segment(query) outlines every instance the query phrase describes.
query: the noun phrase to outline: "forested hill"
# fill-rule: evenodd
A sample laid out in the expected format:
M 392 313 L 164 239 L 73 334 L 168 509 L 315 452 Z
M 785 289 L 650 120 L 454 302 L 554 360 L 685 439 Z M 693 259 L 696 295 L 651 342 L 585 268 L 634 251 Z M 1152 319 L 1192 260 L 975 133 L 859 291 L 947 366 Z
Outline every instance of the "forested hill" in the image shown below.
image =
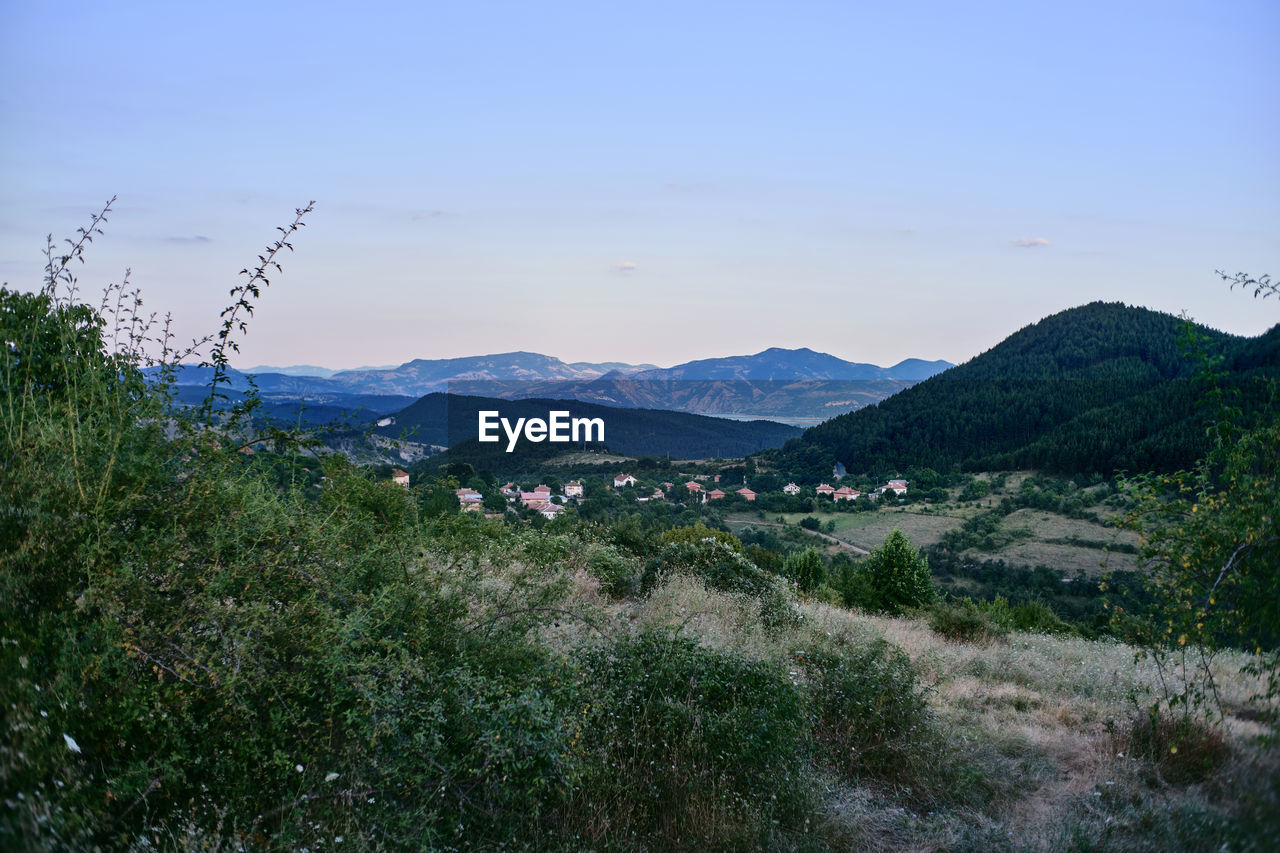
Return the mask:
M 957 465 L 966 470 L 1032 468 L 1059 473 L 1168 470 L 1189 466 L 1207 450 L 1205 429 L 1214 412 L 1202 402 L 1206 387 L 1194 377 L 1201 360 L 1178 343 L 1187 328 L 1181 319 L 1142 308 L 1099 302 L 1057 313 L 1021 330 L 987 352 L 870 407 L 838 417 L 813 428 L 778 452 L 780 465 L 798 474 L 825 475 L 837 459 L 852 472 L 904 471 L 914 465 L 943 471 Z M 1274 404 L 1274 379 L 1280 375 L 1280 326 L 1257 338 L 1241 338 L 1195 325 L 1200 348 L 1211 357 L 1221 355 L 1226 384 L 1241 391 L 1237 401 L 1246 422 Z

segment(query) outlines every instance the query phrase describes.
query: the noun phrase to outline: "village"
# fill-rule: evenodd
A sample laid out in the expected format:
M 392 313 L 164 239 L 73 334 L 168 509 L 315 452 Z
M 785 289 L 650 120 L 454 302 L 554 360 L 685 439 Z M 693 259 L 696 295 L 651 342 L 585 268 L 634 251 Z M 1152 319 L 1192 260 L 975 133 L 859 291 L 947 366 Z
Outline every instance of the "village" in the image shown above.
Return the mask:
M 692 502 L 707 504 L 714 501 L 734 501 L 753 502 L 769 493 L 755 491 L 746 486 L 728 491 L 719 487 L 722 474 L 694 475 L 691 479 L 679 484 L 667 481 L 649 482 L 623 472 L 604 482 L 605 491 L 635 490 L 635 502 L 642 503 L 659 501 L 688 504 Z M 550 520 L 559 516 L 566 508 L 584 499 L 586 488 L 581 480 L 569 480 L 557 494 L 549 485 L 540 484 L 525 492 L 514 482 L 506 482 L 499 489 L 511 508 L 517 507 L 530 510 Z M 874 489 L 865 492 L 848 486 L 834 487 L 824 481 L 813 487 L 803 487 L 790 481 L 780 490 L 780 494 L 790 497 L 828 498 L 832 503 L 856 501 L 861 498 L 874 502 L 890 493 L 896 498 L 903 498 L 908 492 L 908 480 L 895 478 Z M 506 512 L 486 511 L 484 494 L 474 488 L 464 487 L 455 490 L 460 510 L 467 512 L 484 512 L 487 517 L 502 517 Z M 393 481 L 407 486 L 409 475 L 398 468 L 394 470 Z M 841 473 L 837 470 L 833 479 L 838 479 Z

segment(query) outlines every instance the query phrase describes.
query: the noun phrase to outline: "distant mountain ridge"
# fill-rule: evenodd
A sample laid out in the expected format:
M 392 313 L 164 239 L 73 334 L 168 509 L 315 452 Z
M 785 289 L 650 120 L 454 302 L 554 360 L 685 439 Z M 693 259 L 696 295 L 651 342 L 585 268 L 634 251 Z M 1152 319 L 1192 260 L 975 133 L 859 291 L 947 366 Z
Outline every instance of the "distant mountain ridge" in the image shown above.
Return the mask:
M 550 356 L 522 351 L 446 359 L 418 359 L 390 368 L 341 370 L 324 377 L 315 373 L 326 369 L 300 365 L 282 373 L 229 370 L 230 391 L 246 391 L 253 382 L 264 400 L 291 403 L 302 401 L 340 405 L 341 398 L 359 395 L 367 408 L 390 412 L 404 398 L 440 392 L 514 399 L 533 398 L 574 399 L 614 406 L 670 410 L 745 418 L 781 419 L 810 424 L 875 402 L 951 366 L 948 362 L 908 359 L 890 368 L 852 362 L 805 348 L 792 350 L 771 348 L 755 354 L 692 361 L 669 368 L 613 362 L 566 362 Z M 210 368 L 184 368 L 178 372 L 178 385 L 204 385 L 211 376 Z M 378 405 L 377 396 L 397 397 L 394 404 Z
M 1213 413 L 1198 403 L 1205 391 L 1193 379 L 1199 360 L 1178 345 L 1186 327 L 1178 317 L 1121 304 L 1098 302 L 1057 313 L 1022 329 L 970 361 L 928 379 L 872 407 L 835 418 L 813 428 L 782 450 L 776 463 L 793 470 L 829 471 L 835 460 L 857 473 L 905 471 L 914 465 L 936 469 L 995 470 L 1034 468 L 1060 473 L 1142 472 L 1190 467 L 1207 449 L 1206 428 Z M 1242 338 L 1199 326 L 1194 331 L 1209 358 L 1221 356 L 1227 387 L 1234 389 L 1243 427 L 1275 405 L 1274 384 L 1280 377 L 1280 325 L 1256 338 Z
M 760 418 L 810 424 L 877 402 L 923 379 L 953 366 L 949 362 L 908 359 L 890 368 L 851 362 L 805 348 L 791 350 L 772 348 L 750 355 L 697 360 L 667 368 L 657 368 L 622 374 L 615 371 L 588 381 L 548 381 L 528 383 L 486 380 L 456 380 L 449 386 L 452 392 L 513 399 L 538 396 L 590 401 L 613 406 L 660 409 L 743 418 Z
M 632 379 L 644 381 L 655 380 L 736 380 L 759 381 L 836 380 L 917 380 L 933 375 L 953 366 L 945 361 L 926 362 L 918 359 L 909 359 L 891 367 L 881 367 L 871 364 L 850 362 L 826 353 L 816 352 L 808 348 L 788 349 L 773 347 L 751 355 L 724 357 L 695 360 L 671 367 L 641 371 L 631 374 Z

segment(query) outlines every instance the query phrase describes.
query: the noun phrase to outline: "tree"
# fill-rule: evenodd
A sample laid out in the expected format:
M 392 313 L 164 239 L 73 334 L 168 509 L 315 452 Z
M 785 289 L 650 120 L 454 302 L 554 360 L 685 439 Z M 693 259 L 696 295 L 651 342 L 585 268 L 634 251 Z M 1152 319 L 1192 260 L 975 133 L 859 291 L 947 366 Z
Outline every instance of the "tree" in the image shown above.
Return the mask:
M 1134 478 L 1127 483 L 1133 507 L 1125 521 L 1141 535 L 1147 591 L 1154 604 L 1137 622 L 1121 607 L 1116 609 L 1116 623 L 1127 625 L 1160 671 L 1160 694 L 1153 713 L 1161 703 L 1186 715 L 1202 710 L 1224 716 L 1211 663 L 1224 648 L 1241 648 L 1256 655 L 1245 671 L 1261 678 L 1260 703 L 1273 725 L 1277 722 L 1274 700 L 1280 695 L 1280 520 L 1280 418 L 1242 432 L 1236 389 L 1226 387 L 1219 359 L 1206 353 L 1189 319 L 1182 342 L 1202 363 L 1196 378 L 1204 400 L 1218 411 L 1207 431 L 1213 447 L 1192 470 Z M 1233 287 L 1252 288 L 1256 298 L 1280 294 L 1268 276 L 1219 275 Z
M 927 605 L 934 599 L 934 589 L 927 558 L 920 550 L 915 548 L 901 531 L 895 528 L 878 548 L 873 549 L 863 562 L 863 570 L 873 597 L 874 608 L 895 613 L 911 608 Z
M 783 568 L 784 573 L 795 581 L 801 590 L 809 592 L 821 585 L 825 579 L 825 569 L 820 555 L 814 548 L 808 548 L 801 552 L 789 555 L 785 560 Z

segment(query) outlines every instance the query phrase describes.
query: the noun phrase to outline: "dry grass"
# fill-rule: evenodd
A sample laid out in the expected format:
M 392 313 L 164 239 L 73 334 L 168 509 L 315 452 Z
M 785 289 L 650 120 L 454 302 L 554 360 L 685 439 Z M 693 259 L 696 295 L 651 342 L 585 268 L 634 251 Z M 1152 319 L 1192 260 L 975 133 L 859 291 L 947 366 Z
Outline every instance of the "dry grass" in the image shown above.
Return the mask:
M 880 636 L 908 652 L 930 689 L 930 703 L 946 745 L 937 760 L 961 764 L 960 784 L 972 784 L 984 792 L 928 811 L 902 792 L 827 780 L 824 807 L 810 829 L 821 849 L 898 850 L 996 849 L 1003 850 L 1120 849 L 1177 849 L 1178 833 L 1203 831 L 1211 841 L 1234 826 L 1230 815 L 1250 774 L 1276 779 L 1275 757 L 1261 754 L 1255 744 L 1257 725 L 1230 718 L 1222 730 L 1232 758 L 1205 783 L 1183 788 L 1152 779 L 1152 764 L 1117 753 L 1116 731 L 1133 717 L 1133 697 L 1157 685 L 1157 673 L 1150 661 L 1135 660 L 1135 649 L 1121 643 L 1024 634 L 984 645 L 953 643 L 933 633 L 922 620 L 866 615 L 812 602 L 796 605 L 797 619 L 786 629 L 768 631 L 760 625 L 758 600 L 748 596 L 712 591 L 693 578 L 674 576 L 643 600 L 605 605 L 619 631 L 636 631 L 659 625 L 675 627 L 701 644 L 756 660 L 794 661 L 797 650 L 837 635 L 861 643 Z M 1242 654 L 1224 654 L 1216 667 L 1227 710 L 1244 707 L 1257 684 L 1239 671 L 1249 658 Z M 1152 835 L 1147 828 L 1164 815 L 1182 828 Z

